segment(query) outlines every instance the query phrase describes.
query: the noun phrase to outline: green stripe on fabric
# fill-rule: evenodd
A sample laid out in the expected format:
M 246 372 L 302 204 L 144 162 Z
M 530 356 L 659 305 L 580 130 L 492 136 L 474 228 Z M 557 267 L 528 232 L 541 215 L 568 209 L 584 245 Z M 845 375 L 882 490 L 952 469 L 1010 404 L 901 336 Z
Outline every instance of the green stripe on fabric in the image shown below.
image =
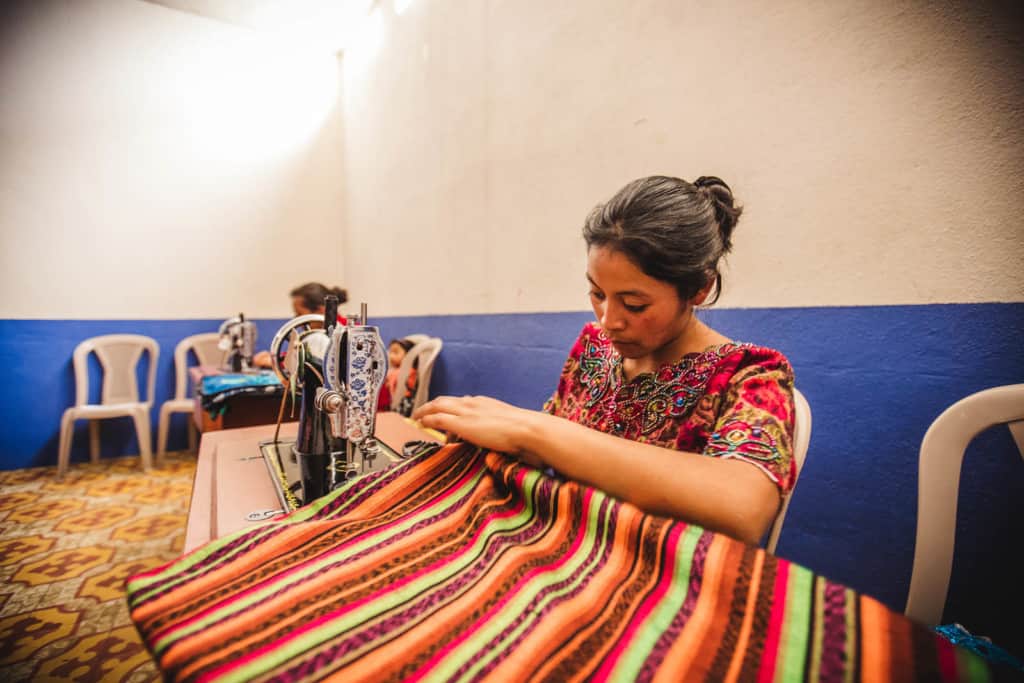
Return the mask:
M 247 608 L 263 599 L 304 580 L 310 575 L 318 573 L 323 568 L 336 562 L 339 558 L 331 553 L 314 562 L 310 563 L 284 577 L 264 586 L 243 598 L 236 599 L 184 628 L 166 636 L 153 644 L 154 653 L 161 653 L 178 640 L 192 634 Z M 470 492 L 486 474 L 486 470 L 481 470 L 457 490 L 425 509 L 420 513 L 389 529 L 386 536 L 373 535 L 346 549 L 346 555 L 352 555 L 379 544 L 387 538 L 404 532 L 424 518 L 439 514 L 456 505 L 462 497 Z M 525 510 L 512 519 L 518 519 L 529 510 Z
M 493 520 L 484 527 L 475 544 L 463 554 L 458 564 L 453 564 L 438 572 L 430 573 L 396 591 L 390 590 L 384 598 L 371 600 L 364 606 L 337 619 L 329 621 L 299 637 L 285 642 L 280 641 L 263 657 L 254 660 L 240 668 L 218 675 L 218 680 L 227 683 L 248 681 L 259 675 L 275 668 L 330 639 L 335 637 L 384 612 L 415 597 L 429 587 L 440 584 L 463 571 L 481 555 L 492 537 L 499 533 L 510 531 L 529 523 L 534 516 L 534 498 L 532 494 L 524 497 L 524 510 L 513 517 Z M 539 471 L 532 471 L 526 474 L 524 489 L 532 491 L 540 477 Z M 427 513 L 421 516 L 431 516 Z
M 778 659 L 775 681 L 795 681 L 804 679 L 805 665 L 809 636 L 807 626 L 810 620 L 811 602 L 811 589 L 814 576 L 810 570 L 788 562 L 788 580 L 784 620 L 780 634 Z
M 992 680 L 991 676 L 991 672 L 988 666 L 982 659 L 974 653 L 960 647 L 954 647 L 958 676 L 960 680 L 981 683 L 988 683 Z
M 251 527 L 211 541 L 189 554 L 180 558 L 160 573 L 133 581 L 127 584 L 126 591 L 132 606 L 141 603 L 182 583 L 191 577 L 191 571 L 236 538 L 247 533 L 251 533 L 256 529 L 262 529 L 262 525 L 258 527 Z M 139 595 L 135 594 L 158 582 L 173 576 L 175 580 L 154 591 Z
M 503 612 L 518 616 L 525 608 L 525 604 L 531 601 L 547 586 L 559 582 L 568 576 L 576 579 L 567 585 L 547 595 L 534 609 L 541 613 L 547 605 L 564 595 L 571 592 L 588 577 L 591 567 L 600 561 L 602 551 L 612 538 L 607 532 L 607 522 L 612 510 L 612 505 L 605 506 L 605 513 L 601 514 L 601 501 L 607 497 L 596 492 L 592 498 L 584 538 L 572 561 L 574 564 L 567 563 L 556 573 L 548 573 L 541 578 L 537 577 L 530 586 L 522 586 L 520 597 L 506 605 Z M 500 642 L 493 645 L 491 650 L 460 678 L 464 680 L 473 680 L 479 675 L 479 671 L 505 650 L 506 644 L 516 639 L 526 629 L 536 624 L 529 620 L 525 620 Z M 470 644 L 484 645 L 490 643 L 500 630 L 500 623 L 495 619 L 495 623 L 470 639 Z M 446 665 L 439 672 L 443 671 L 442 678 L 448 680 L 459 669 Z M 594 545 L 600 546 L 587 566 L 582 566 Z M 600 522 L 605 522 L 605 533 L 598 535 L 597 528 Z M 465 655 L 471 658 L 477 652 L 467 647 Z M 532 593 L 526 594 L 527 588 L 532 588 Z
M 360 483 L 359 478 L 349 482 L 327 495 L 315 500 L 293 512 L 286 521 L 269 521 L 261 525 L 255 525 L 211 541 L 200 549 L 176 562 L 160 574 L 140 580 L 129 585 L 128 592 L 133 606 L 145 601 L 160 593 L 173 589 L 200 574 L 212 570 L 210 566 L 203 567 L 199 566 L 210 556 L 238 538 L 255 531 L 266 532 L 255 535 L 251 543 L 258 545 L 263 537 L 273 535 L 281 526 L 290 526 L 307 521 L 320 513 L 325 507 Z M 138 596 L 131 595 L 134 591 L 143 589 L 157 582 L 168 578 L 173 578 L 158 590 Z M 230 562 L 245 551 L 240 549 L 219 559 L 216 564 L 222 565 Z M 324 521 L 331 519 L 341 511 L 324 517 Z
M 307 521 L 337 497 L 344 494 L 347 487 L 343 487 L 297 510 L 285 521 L 269 521 L 263 524 L 248 527 L 211 541 L 178 561 L 159 574 L 128 585 L 127 590 L 133 604 L 139 604 L 159 594 L 175 588 L 202 573 L 210 571 L 214 567 L 201 565 L 213 554 L 243 536 L 257 532 L 250 543 L 258 546 L 263 538 L 274 534 L 281 527 L 290 526 Z M 158 589 L 141 595 L 131 595 L 157 582 L 172 577 L 174 578 Z M 240 550 L 218 559 L 217 564 L 222 565 L 234 560 L 238 555 L 248 551 Z
M 610 680 L 636 680 L 643 665 L 650 656 L 661 635 L 670 627 L 674 618 L 679 611 L 688 593 L 694 551 L 704 529 L 689 524 L 684 532 L 677 546 L 674 557 L 675 565 L 669 589 L 645 620 L 634 632 L 633 641 L 627 647 L 623 656 L 611 672 Z

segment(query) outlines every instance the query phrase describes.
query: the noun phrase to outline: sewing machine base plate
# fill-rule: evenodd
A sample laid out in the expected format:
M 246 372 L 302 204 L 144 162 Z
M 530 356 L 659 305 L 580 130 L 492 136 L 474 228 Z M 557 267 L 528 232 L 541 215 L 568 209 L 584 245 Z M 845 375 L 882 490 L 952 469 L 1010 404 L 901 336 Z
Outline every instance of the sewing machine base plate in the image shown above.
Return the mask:
M 293 455 L 294 438 L 282 438 L 275 443 L 272 439 L 259 442 L 259 448 L 282 508 L 287 511 L 296 509 L 309 501 L 303 500 L 302 474 L 300 464 Z M 377 440 L 378 454 L 372 458 L 364 458 L 356 457 L 355 468 L 348 478 L 354 478 L 373 471 L 385 470 L 401 462 L 403 458 L 384 442 Z

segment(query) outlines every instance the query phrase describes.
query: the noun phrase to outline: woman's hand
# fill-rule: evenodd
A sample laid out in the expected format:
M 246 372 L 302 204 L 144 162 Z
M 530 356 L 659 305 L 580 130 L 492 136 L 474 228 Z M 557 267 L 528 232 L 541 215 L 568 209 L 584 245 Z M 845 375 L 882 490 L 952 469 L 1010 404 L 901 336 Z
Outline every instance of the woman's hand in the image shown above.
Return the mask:
M 546 413 L 525 410 L 488 397 L 441 397 L 422 406 L 412 416 L 425 426 L 455 434 L 480 446 L 510 454 L 535 467 L 552 467 L 565 477 L 602 490 L 621 500 L 628 501 L 651 513 L 693 522 L 753 544 L 763 536 L 778 510 L 781 500 L 776 486 L 756 468 L 739 460 L 726 460 L 624 439 Z
M 252 363 L 254 367 L 265 368 L 272 368 L 272 361 L 270 353 L 267 351 L 260 351 L 253 356 Z
M 447 432 L 480 446 L 515 456 L 534 466 L 542 466 L 540 459 L 526 450 L 525 445 L 529 431 L 543 414 L 519 408 L 492 398 L 480 396 L 440 397 L 423 405 L 413 413 L 412 418 L 419 421 L 426 427 Z

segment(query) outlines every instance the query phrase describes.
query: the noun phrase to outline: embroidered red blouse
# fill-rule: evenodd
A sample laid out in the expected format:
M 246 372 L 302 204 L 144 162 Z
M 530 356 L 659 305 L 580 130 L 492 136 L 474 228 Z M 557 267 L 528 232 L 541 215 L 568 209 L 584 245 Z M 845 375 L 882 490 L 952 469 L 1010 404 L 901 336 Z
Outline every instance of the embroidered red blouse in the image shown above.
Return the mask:
M 791 490 L 797 474 L 792 459 L 793 414 L 793 373 L 787 359 L 778 351 L 750 344 L 728 343 L 685 355 L 679 362 L 662 365 L 655 373 L 642 373 L 630 381 L 625 381 L 621 357 L 596 323 L 588 323 L 582 330 L 563 369 L 556 392 L 543 406 L 546 412 L 606 433 L 654 445 L 716 457 L 740 459 L 757 467 L 775 483 L 783 496 Z

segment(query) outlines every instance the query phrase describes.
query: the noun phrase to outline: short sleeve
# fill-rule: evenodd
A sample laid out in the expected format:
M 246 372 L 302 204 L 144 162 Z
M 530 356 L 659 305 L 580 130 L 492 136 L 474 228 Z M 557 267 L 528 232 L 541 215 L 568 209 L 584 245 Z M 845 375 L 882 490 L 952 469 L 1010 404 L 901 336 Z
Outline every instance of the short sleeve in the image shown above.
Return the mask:
M 564 413 L 566 398 L 576 384 L 576 374 L 580 365 L 580 358 L 588 341 L 595 333 L 592 324 L 588 323 L 583 329 L 574 344 L 560 374 L 558 384 L 553 394 L 543 405 L 542 412 L 557 416 L 566 417 Z
M 792 455 L 794 409 L 792 370 L 785 358 L 775 352 L 774 357 L 757 359 L 741 368 L 734 374 L 723 392 L 714 428 L 708 439 L 704 454 L 715 457 L 739 459 L 756 466 L 770 478 L 784 497 L 792 489 L 797 475 Z

